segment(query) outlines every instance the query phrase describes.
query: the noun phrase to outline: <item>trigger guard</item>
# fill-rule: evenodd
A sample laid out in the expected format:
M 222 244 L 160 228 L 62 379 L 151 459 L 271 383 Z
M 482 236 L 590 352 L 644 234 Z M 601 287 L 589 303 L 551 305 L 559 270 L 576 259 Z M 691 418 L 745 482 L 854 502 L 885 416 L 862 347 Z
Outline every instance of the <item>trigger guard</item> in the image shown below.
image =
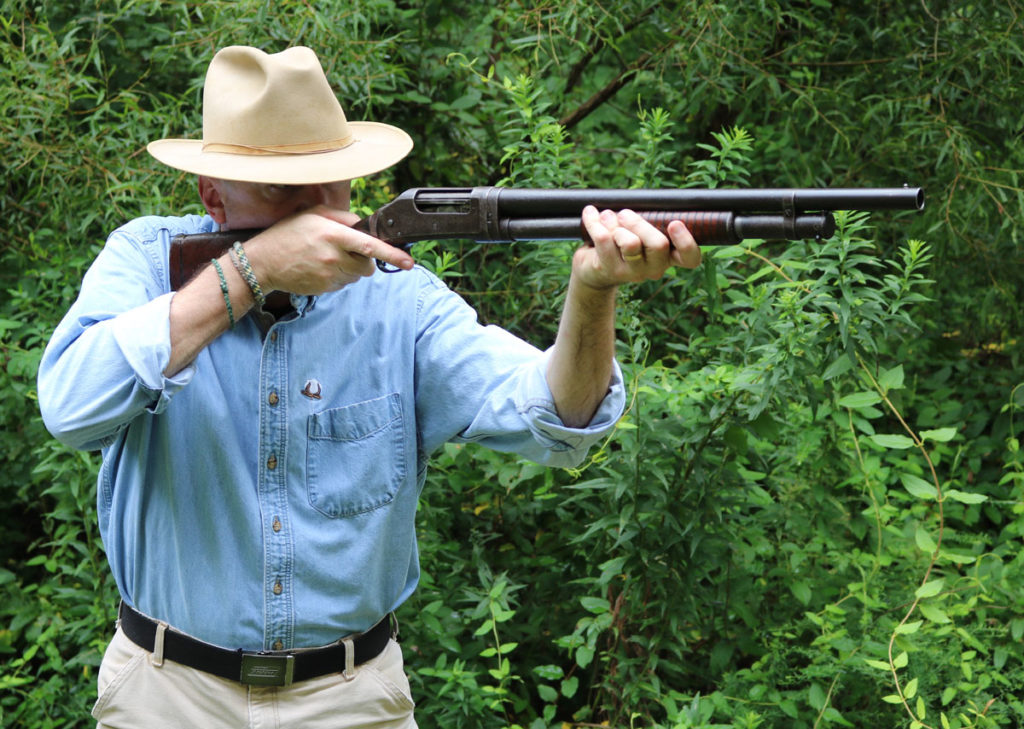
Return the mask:
M 384 273 L 394 273 L 404 270 L 379 259 L 374 259 L 374 262 L 378 270 Z M 399 244 L 389 243 L 403 251 L 408 253 L 412 245 L 411 243 Z
M 378 270 L 384 273 L 394 273 L 403 270 L 386 262 L 379 259 L 374 259 L 374 262 Z

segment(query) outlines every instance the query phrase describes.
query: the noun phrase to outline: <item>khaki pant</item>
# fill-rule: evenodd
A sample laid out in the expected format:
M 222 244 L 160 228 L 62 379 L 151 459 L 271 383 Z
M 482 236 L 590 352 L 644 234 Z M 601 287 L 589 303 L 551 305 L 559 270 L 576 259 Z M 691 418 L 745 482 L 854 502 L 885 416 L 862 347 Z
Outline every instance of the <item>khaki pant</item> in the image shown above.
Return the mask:
M 345 729 L 353 728 L 416 729 L 409 684 L 404 672 L 401 648 L 393 639 L 380 655 L 356 668 L 348 679 L 340 673 L 299 682 L 287 687 L 250 687 L 168 661 L 156 666 L 152 654 L 135 644 L 118 630 L 107 649 L 98 674 L 99 698 L 92 711 L 98 729 Z

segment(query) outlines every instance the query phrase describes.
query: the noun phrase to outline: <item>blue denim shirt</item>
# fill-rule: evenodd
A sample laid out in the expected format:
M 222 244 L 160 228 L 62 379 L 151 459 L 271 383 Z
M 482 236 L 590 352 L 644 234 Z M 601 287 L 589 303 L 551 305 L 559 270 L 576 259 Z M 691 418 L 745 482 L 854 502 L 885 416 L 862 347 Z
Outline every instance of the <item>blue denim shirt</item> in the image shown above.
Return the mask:
M 171 236 L 216 229 L 210 217 L 140 218 L 114 232 L 83 281 L 81 294 L 56 330 L 42 360 L 38 384 L 42 415 L 53 435 L 75 448 L 103 450 L 98 492 L 100 528 L 113 574 L 123 599 L 138 610 L 213 644 L 250 650 L 315 646 L 369 627 L 413 593 L 419 574 L 414 518 L 429 454 L 447 441 L 475 442 L 549 465 L 573 465 L 615 425 L 625 403 L 619 367 L 608 395 L 588 428 L 568 429 L 558 419 L 545 378 L 546 354 L 499 328 L 480 325 L 472 308 L 424 269 L 375 275 L 319 297 L 291 297 L 295 312 L 265 328 L 249 315 L 205 349 L 190 366 L 169 379 L 162 374 L 170 354 L 168 253 Z

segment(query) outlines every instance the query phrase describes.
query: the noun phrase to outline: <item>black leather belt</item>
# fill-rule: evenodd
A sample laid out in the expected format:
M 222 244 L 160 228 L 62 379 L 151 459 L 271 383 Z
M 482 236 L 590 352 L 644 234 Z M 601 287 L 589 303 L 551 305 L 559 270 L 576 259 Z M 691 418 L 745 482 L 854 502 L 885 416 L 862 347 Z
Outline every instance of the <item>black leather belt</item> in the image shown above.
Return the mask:
M 163 658 L 184 665 L 247 685 L 270 686 L 286 686 L 295 682 L 344 671 L 346 667 L 346 646 L 341 642 L 318 648 L 293 651 L 249 652 L 221 648 L 198 640 L 167 627 L 163 632 Z M 127 637 L 147 651 L 154 652 L 159 623 L 143 615 L 122 602 L 119 612 L 120 627 Z M 376 657 L 383 651 L 393 634 L 391 616 L 389 615 L 366 632 L 352 637 L 350 642 L 354 647 L 354 665 L 359 665 Z

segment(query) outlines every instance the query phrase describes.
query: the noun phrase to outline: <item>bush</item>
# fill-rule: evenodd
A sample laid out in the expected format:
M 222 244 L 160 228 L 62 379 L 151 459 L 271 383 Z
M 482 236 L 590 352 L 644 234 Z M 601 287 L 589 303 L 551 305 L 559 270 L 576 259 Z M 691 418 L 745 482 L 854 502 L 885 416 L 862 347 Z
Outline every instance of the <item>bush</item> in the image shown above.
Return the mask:
M 1022 149 L 1015 95 L 1021 64 L 1018 2 L 945 8 L 828 1 L 804 3 L 589 2 L 469 4 L 455 14 L 441 2 L 155 2 L 5 3 L 0 18 L 5 245 L 0 253 L 0 447 L 6 467 L 3 558 L 0 567 L 0 723 L 11 727 L 87 726 L 96 667 L 111 630 L 116 598 L 95 527 L 95 455 L 70 452 L 49 440 L 36 411 L 34 377 L 43 346 L 108 231 L 140 213 L 199 209 L 191 179 L 156 166 L 143 151 L 147 140 L 198 131 L 201 78 L 213 48 L 247 42 L 274 50 L 299 42 L 319 50 L 352 118 L 377 118 L 408 128 L 419 145 L 408 163 L 357 185 L 357 209 L 365 211 L 412 185 L 777 186 L 925 184 L 930 202 L 924 215 L 839 216 L 840 232 L 829 241 L 783 245 L 758 241 L 707 251 L 702 269 L 622 291 L 618 325 L 631 407 L 614 435 L 577 471 L 552 471 L 473 447 L 449 446 L 436 457 L 419 516 L 424 582 L 399 615 L 422 726 L 805 727 L 847 726 L 1000 727 L 1024 723 L 1018 688 L 1024 680 L 1024 458 L 1021 454 L 1021 276 L 1019 261 Z M 424 244 L 416 252 L 491 320 L 543 345 L 553 337 L 573 244 L 503 247 Z

